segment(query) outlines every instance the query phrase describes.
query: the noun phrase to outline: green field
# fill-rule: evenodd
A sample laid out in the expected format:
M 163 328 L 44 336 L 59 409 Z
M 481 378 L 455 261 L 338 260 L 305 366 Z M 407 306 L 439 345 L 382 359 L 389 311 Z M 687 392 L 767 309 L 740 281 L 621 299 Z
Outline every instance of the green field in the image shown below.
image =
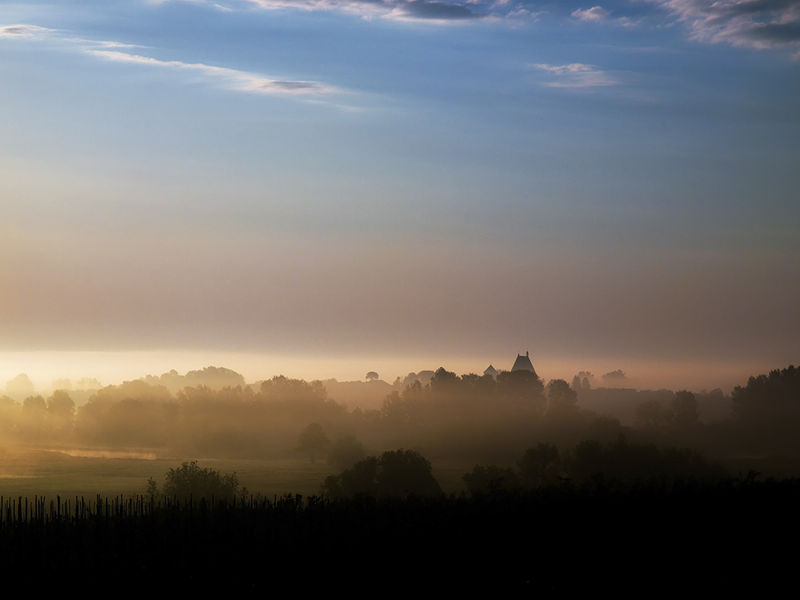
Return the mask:
M 153 452 L 137 451 L 129 453 L 97 450 L 8 449 L 0 448 L 0 495 L 8 497 L 42 495 L 50 497 L 55 496 L 131 495 L 143 492 L 148 478 L 152 476 L 160 485 L 167 470 L 189 460 L 198 460 L 199 466 L 212 468 L 224 473 L 236 472 L 240 482 L 251 493 L 269 496 L 288 494 L 317 495 L 325 478 L 335 471 L 323 461 L 312 464 L 306 459 L 224 459 L 189 457 L 165 457 Z M 434 474 L 446 492 L 458 492 L 463 489 L 461 477 L 470 467 L 448 464 L 433 464 Z

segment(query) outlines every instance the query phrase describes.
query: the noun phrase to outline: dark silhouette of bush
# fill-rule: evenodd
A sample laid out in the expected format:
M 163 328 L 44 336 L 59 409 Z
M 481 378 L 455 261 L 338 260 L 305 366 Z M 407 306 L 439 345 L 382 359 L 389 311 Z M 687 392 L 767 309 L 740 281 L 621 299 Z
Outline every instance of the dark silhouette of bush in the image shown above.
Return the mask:
M 576 391 L 572 389 L 566 381 L 562 379 L 554 379 L 547 384 L 546 388 L 548 403 L 548 411 L 561 411 L 573 409 L 577 403 L 578 395 Z
M 662 430 L 671 426 L 674 422 L 674 412 L 662 402 L 656 399 L 649 399 L 638 404 L 636 408 L 636 416 L 635 420 L 637 427 L 644 429 L 655 430 Z
M 476 465 L 471 472 L 464 474 L 463 479 L 471 495 L 492 494 L 502 492 L 511 492 L 521 489 L 520 478 L 513 470 L 492 465 L 486 466 Z
M 445 394 L 458 391 L 461 386 L 461 380 L 455 372 L 448 371 L 442 367 L 439 367 L 435 372 L 430 381 L 430 390 L 436 394 Z
M 773 422 L 789 418 L 794 421 L 800 419 L 800 369 L 790 365 L 787 369 L 769 371 L 769 375 L 760 375 L 749 378 L 746 387 L 736 386 L 732 393 L 733 414 L 736 419 L 753 423 Z
M 378 483 L 377 478 L 380 467 L 379 459 L 375 457 L 367 457 L 345 470 L 338 476 L 330 476 L 326 478 L 323 487 L 323 492 L 334 498 L 355 497 L 376 497 L 378 493 Z
M 166 496 L 186 499 L 190 497 L 194 499 L 205 498 L 225 499 L 247 494 L 247 490 L 240 487 L 236 473 L 228 474 L 221 474 L 213 469 L 200 467 L 196 461 L 182 463 L 179 468 L 170 468 L 165 475 L 165 481 L 161 492 Z M 147 486 L 147 495 L 151 497 L 158 495 L 158 489 L 154 480 L 149 479 Z
M 572 449 L 562 453 L 554 444 L 541 443 L 525 452 L 517 463 L 520 482 L 525 489 L 542 489 L 572 482 L 581 484 L 597 482 L 621 484 L 642 483 L 667 483 L 685 480 L 718 481 L 726 477 L 726 472 L 720 465 L 706 461 L 698 452 L 683 448 L 660 448 L 651 444 L 632 444 L 621 435 L 615 442 L 605 443 L 594 440 L 583 440 Z M 477 481 L 486 474 L 476 467 L 471 476 Z
M 717 480 L 724 478 L 726 474 L 721 466 L 707 462 L 701 454 L 689 449 L 669 448 L 661 449 L 652 444 L 631 444 L 622 435 L 617 441 L 605 444 L 591 440 L 581 442 L 562 461 L 563 468 L 570 478 L 581 482 L 597 480 L 621 482 L 648 481 L 672 481 L 684 479 Z
M 331 444 L 321 425 L 317 423 L 310 423 L 303 431 L 300 435 L 298 441 L 298 451 L 309 456 L 311 462 L 315 463 L 318 456 L 323 455 L 327 452 Z
M 541 410 L 545 405 L 544 386 L 540 378 L 534 373 L 523 370 L 517 371 L 503 371 L 496 376 L 498 400 L 507 406 L 525 410 Z
M 338 469 L 342 470 L 347 468 L 366 457 L 366 453 L 363 445 L 352 434 L 339 439 L 332 443 L 330 449 L 328 456 L 328 463 Z
M 675 397 L 672 402 L 672 412 L 675 425 L 679 427 L 690 427 L 696 425 L 699 421 L 699 411 L 697 398 L 692 392 L 684 390 L 676 392 Z
M 380 458 L 369 457 L 357 463 L 337 476 L 327 477 L 323 485 L 323 492 L 330 496 L 340 497 L 370 496 L 380 498 L 406 498 L 410 496 L 431 497 L 442 496 L 442 491 L 432 473 L 430 461 L 414 450 L 398 450 L 384 452 Z
M 442 493 L 440 486 L 433 476 L 430 462 L 418 452 L 400 449 L 383 453 L 377 478 L 379 496 L 396 497 L 404 497 L 409 495 L 430 496 L 436 496 Z
M 660 399 L 648 399 L 638 404 L 636 408 L 636 423 L 638 427 L 655 431 L 662 431 L 675 428 L 684 430 L 699 425 L 699 405 L 695 394 L 689 391 L 683 390 L 675 393 L 670 402 Z
M 517 463 L 519 468 L 521 481 L 527 488 L 534 488 L 554 484 L 559 481 L 561 465 L 561 459 L 559 450 L 555 445 L 548 443 L 540 443 L 534 448 L 528 449 Z

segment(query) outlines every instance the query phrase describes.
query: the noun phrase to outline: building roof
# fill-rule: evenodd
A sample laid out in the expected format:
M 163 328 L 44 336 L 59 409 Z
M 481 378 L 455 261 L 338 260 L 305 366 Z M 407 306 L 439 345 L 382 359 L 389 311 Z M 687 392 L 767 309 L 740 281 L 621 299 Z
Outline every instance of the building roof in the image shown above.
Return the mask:
M 532 373 L 535 373 L 533 366 L 529 357 L 527 350 L 525 355 L 518 355 L 511 370 L 512 372 L 521 370 L 528 371 Z
M 486 375 L 497 376 L 498 372 L 491 364 L 484 370 L 483 374 Z

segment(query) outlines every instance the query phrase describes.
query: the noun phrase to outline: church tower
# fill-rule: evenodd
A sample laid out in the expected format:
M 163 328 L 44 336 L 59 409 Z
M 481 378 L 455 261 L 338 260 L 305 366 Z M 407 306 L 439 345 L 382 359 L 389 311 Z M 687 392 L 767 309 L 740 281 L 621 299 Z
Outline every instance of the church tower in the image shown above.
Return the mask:
M 511 370 L 512 372 L 517 371 L 526 371 L 536 374 L 531 361 L 527 350 L 525 355 L 518 355 Z

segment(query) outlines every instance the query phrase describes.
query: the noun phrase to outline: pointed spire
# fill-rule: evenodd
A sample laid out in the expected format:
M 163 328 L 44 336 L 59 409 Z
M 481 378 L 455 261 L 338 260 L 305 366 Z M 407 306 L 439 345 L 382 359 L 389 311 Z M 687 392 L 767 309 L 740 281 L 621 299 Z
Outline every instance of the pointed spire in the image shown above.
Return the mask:
M 529 354 L 526 350 L 526 354 L 524 356 L 518 354 L 511 371 L 516 371 L 523 370 L 535 373 L 533 366 L 529 357 Z

